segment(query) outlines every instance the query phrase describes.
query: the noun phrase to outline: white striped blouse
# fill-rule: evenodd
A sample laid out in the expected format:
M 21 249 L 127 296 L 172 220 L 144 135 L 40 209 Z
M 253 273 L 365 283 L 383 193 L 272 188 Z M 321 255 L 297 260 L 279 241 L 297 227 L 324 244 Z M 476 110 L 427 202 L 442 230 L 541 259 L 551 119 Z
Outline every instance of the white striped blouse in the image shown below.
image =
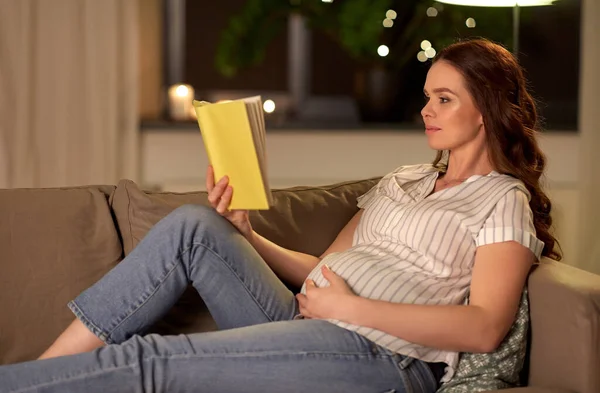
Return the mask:
M 544 244 L 536 238 L 532 212 L 529 206 L 530 195 L 522 182 L 510 176 L 492 172 L 486 176 L 475 175 L 459 185 L 433 192 L 440 171 L 429 164 L 400 167 L 383 177 L 377 185 L 358 198 L 358 207 L 365 210 L 354 234 L 352 247 L 344 251 L 328 254 L 308 276 L 319 287 L 329 285 L 320 272 L 324 263 L 344 279 L 358 296 L 397 303 L 449 305 L 465 304 L 469 289 L 476 247 L 487 244 L 514 240 L 530 249 L 539 261 Z M 443 381 L 451 379 L 458 362 L 458 353 L 419 345 L 375 329 L 350 324 L 336 320 L 329 320 L 334 324 L 353 331 L 394 352 L 429 362 L 443 362 L 448 365 Z

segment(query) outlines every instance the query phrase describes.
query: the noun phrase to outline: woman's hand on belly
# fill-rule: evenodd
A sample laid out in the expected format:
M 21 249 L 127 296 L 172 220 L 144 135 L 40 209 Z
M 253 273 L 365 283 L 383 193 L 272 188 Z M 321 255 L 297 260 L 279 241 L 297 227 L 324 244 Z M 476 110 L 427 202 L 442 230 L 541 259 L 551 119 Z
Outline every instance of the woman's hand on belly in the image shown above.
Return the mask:
M 306 280 L 305 294 L 297 294 L 296 297 L 299 303 L 300 312 L 305 318 L 322 319 L 334 319 L 344 321 L 349 310 L 351 309 L 353 300 L 358 297 L 343 279 L 325 265 L 321 267 L 324 278 L 329 282 L 329 286 L 319 288 L 315 284 L 313 280 Z

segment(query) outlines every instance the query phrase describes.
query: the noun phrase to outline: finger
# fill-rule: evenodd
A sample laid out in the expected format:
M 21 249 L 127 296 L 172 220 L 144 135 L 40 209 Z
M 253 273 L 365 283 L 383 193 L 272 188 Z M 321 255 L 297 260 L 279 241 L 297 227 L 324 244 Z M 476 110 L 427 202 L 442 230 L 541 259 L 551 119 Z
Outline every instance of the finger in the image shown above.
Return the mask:
M 214 208 L 216 208 L 222 196 L 227 185 L 229 180 L 227 176 L 223 176 L 216 184 L 210 193 L 209 192 L 208 199 L 209 201 Z
M 300 313 L 301 314 L 305 317 L 310 317 L 311 315 L 311 314 L 307 308 L 306 305 L 307 305 L 305 301 L 300 302 L 299 300 L 299 307 L 298 309 Z
M 306 309 L 305 311 L 304 307 L 300 306 L 298 310 L 300 314 L 304 316 L 305 318 L 306 316 Z
M 322 266 L 321 269 L 323 275 L 327 281 L 331 283 L 334 280 L 336 280 L 340 278 L 337 274 L 335 274 L 326 264 Z
M 305 292 L 307 296 L 312 290 L 316 288 L 314 281 L 313 281 L 309 279 L 305 280 Z
M 232 189 L 229 185 L 225 190 L 222 196 L 221 197 L 216 209 L 219 214 L 223 214 L 228 211 L 229 206 L 230 206 L 232 194 Z
M 300 308 L 305 307 L 307 299 L 305 295 L 301 294 L 297 294 L 296 297 L 297 300 Z
M 213 189 L 215 185 L 214 172 L 212 165 L 208 165 L 207 169 L 206 180 L 206 187 L 208 192 L 210 193 Z
M 302 314 L 305 319 L 312 319 L 312 314 L 305 308 L 301 308 L 299 309 L 301 316 Z

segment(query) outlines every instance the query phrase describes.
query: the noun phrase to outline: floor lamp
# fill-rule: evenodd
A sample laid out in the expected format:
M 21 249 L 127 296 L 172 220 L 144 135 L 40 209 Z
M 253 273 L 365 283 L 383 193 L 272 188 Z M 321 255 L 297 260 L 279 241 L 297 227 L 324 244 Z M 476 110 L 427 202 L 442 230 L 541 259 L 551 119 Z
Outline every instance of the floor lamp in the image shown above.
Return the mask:
M 519 46 L 519 36 L 520 14 L 520 7 L 529 6 L 536 6 L 551 5 L 555 0 L 435 0 L 441 3 L 456 5 L 475 6 L 498 7 L 513 7 L 513 53 L 516 58 L 518 56 Z

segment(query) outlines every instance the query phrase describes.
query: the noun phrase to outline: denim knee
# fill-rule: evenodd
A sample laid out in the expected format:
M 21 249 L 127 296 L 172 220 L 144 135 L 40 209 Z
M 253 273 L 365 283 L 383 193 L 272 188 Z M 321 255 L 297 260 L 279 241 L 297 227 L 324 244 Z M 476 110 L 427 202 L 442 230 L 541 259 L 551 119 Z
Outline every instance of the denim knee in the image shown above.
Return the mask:
M 190 231 L 194 233 L 210 231 L 213 234 L 223 233 L 228 235 L 237 231 L 233 225 L 224 217 L 218 213 L 215 209 L 209 206 L 193 204 L 186 204 L 177 208 L 169 214 L 168 218 L 179 227 L 186 231 Z
M 209 206 L 197 204 L 185 204 L 178 207 L 168 215 L 176 220 L 181 221 L 188 219 L 203 221 L 214 219 L 218 217 L 223 218 L 217 213 L 215 209 Z

